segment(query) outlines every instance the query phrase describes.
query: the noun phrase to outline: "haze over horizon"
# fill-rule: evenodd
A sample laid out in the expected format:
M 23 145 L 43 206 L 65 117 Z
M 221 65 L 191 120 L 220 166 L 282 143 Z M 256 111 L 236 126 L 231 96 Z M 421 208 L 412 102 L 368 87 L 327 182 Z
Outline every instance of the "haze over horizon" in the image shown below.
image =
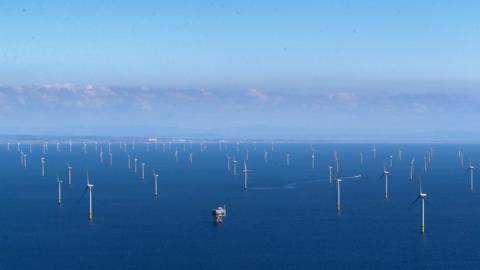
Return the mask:
M 0 1 L 0 116 L 1 134 L 21 134 L 170 136 L 311 139 L 315 138 L 410 139 L 476 140 L 480 135 L 480 129 L 475 124 L 479 116 L 480 58 L 480 36 L 479 1 L 423 1 L 419 2 L 335 1 L 229 1 L 180 1 L 170 2 L 142 1 L 131 3 L 85 1 L 81 2 L 68 2 Z

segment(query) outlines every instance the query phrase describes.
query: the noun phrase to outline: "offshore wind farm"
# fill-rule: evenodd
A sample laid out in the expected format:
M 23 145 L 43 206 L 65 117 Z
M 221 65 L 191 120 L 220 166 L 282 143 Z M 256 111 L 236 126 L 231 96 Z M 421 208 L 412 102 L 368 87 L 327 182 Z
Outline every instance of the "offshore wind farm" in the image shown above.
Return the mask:
M 475 247 L 478 240 L 478 216 L 474 214 L 480 199 L 476 191 L 474 163 L 462 164 L 459 151 L 473 161 L 479 158 L 477 145 L 415 144 L 335 144 L 275 142 L 264 142 L 148 140 L 133 142 L 72 142 L 68 141 L 54 142 L 11 142 L 1 144 L 0 155 L 3 186 L 0 192 L 3 206 L 2 257 L 5 267 L 29 268 L 34 264 L 49 264 L 52 268 L 89 269 L 121 268 L 130 263 L 145 269 L 172 268 L 217 268 L 242 269 L 251 267 L 267 269 L 280 267 L 313 268 L 321 265 L 326 268 L 365 268 L 388 269 L 393 265 L 399 268 L 441 268 L 447 265 L 454 268 L 474 268 L 477 263 Z M 426 166 L 412 166 L 411 159 L 428 156 Z M 131 156 L 141 161 L 142 167 L 135 172 Z M 234 160 L 240 160 L 244 169 L 234 172 Z M 109 152 L 114 162 L 100 159 L 103 152 Z M 315 148 L 316 166 L 312 166 L 311 148 Z M 19 250 L 38 249 L 27 257 Z M 400 159 L 399 148 L 407 159 Z M 28 153 L 28 164 L 24 158 L 24 153 Z M 359 153 L 365 153 L 363 159 L 359 159 Z M 196 162 L 191 162 L 192 155 L 196 156 Z M 144 170 L 154 174 L 143 174 Z M 287 164 L 286 153 L 290 156 Z
M 120 269 L 229 269 L 480 269 L 480 181 L 478 171 L 480 160 L 480 54 L 480 1 L 423 0 L 419 1 L 327 0 L 244 1 L 192 0 L 162 1 L 22 1 L 0 1 L 0 269 Z

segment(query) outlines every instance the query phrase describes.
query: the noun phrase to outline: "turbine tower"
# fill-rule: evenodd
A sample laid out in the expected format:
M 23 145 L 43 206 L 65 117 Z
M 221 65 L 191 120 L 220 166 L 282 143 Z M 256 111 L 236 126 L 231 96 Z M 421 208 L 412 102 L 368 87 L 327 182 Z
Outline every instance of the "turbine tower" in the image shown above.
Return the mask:
M 425 203 L 427 195 L 427 193 L 424 193 L 422 190 L 422 181 L 420 178 L 420 190 L 419 195 L 411 204 L 412 207 L 420 198 L 422 203 L 421 208 L 421 234 L 423 235 L 425 231 Z
M 414 168 L 415 158 L 412 158 L 410 162 L 410 180 L 413 180 L 413 176 Z
M 72 166 L 70 164 L 69 162 L 67 167 L 68 169 L 68 184 L 70 185 L 72 184 L 71 179 Z
M 473 182 L 474 170 L 476 169 L 473 165 L 471 161 L 470 160 L 469 166 L 467 170 L 467 172 L 470 172 L 470 191 L 473 192 L 474 188 Z
M 244 161 L 244 171 L 243 169 L 244 175 L 244 190 L 247 191 L 248 187 L 248 172 L 250 172 L 250 170 L 248 170 L 246 161 Z
M 57 174 L 58 191 L 58 205 L 61 205 L 62 204 L 62 200 L 61 185 L 63 182 L 59 177 Z
M 332 184 L 332 171 L 333 167 L 330 163 L 328 166 L 329 172 L 329 183 Z
M 94 186 L 95 185 L 91 182 L 90 181 L 88 174 L 88 170 L 87 173 L 87 185 L 85 191 L 88 191 L 89 193 L 89 220 L 92 221 L 93 219 L 93 214 L 92 197 L 92 193 Z
M 41 157 L 41 173 L 43 178 L 45 175 L 45 162 L 46 164 L 45 159 L 45 157 Z
M 156 199 L 158 196 L 158 182 L 157 184 L 159 174 L 153 170 L 154 182 L 154 195 Z
M 312 151 L 312 157 L 311 155 L 312 161 L 312 169 L 316 168 L 315 167 L 315 152 Z
M 339 213 L 341 208 L 341 192 L 340 190 L 342 179 L 338 177 L 336 177 L 337 191 L 337 213 Z
M 236 176 L 237 174 L 237 161 L 235 158 L 233 161 L 233 175 Z
M 383 178 L 385 179 L 385 199 L 388 199 L 388 178 L 389 172 L 386 167 L 387 166 L 384 166 L 384 170 L 381 176 L 380 175 L 380 179 Z

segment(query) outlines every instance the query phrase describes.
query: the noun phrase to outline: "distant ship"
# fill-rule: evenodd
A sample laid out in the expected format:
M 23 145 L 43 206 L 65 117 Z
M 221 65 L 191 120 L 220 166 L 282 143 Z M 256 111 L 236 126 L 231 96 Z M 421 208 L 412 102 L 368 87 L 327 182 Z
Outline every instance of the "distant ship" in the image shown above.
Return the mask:
M 212 214 L 214 218 L 214 222 L 217 224 L 219 224 L 223 222 L 223 218 L 225 217 L 227 213 L 226 207 L 224 204 L 224 207 L 219 207 L 215 209 L 212 209 Z

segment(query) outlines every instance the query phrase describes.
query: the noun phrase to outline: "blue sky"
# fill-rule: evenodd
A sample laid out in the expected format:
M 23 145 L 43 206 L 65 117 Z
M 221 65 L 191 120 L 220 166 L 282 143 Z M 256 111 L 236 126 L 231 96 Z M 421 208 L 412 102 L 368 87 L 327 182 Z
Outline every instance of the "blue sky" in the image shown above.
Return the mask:
M 471 126 L 468 121 L 477 119 L 479 100 L 476 96 L 480 85 L 480 26 L 479 1 L 68 1 L 0 1 L 0 122 L 11 133 L 68 129 L 72 132 L 95 133 L 98 126 L 109 127 L 104 133 L 123 133 L 130 122 L 138 124 L 139 133 L 162 133 L 165 128 L 226 135 L 228 129 L 255 136 L 255 128 L 264 136 L 327 136 L 345 136 L 398 135 L 402 137 L 480 134 L 480 129 Z

